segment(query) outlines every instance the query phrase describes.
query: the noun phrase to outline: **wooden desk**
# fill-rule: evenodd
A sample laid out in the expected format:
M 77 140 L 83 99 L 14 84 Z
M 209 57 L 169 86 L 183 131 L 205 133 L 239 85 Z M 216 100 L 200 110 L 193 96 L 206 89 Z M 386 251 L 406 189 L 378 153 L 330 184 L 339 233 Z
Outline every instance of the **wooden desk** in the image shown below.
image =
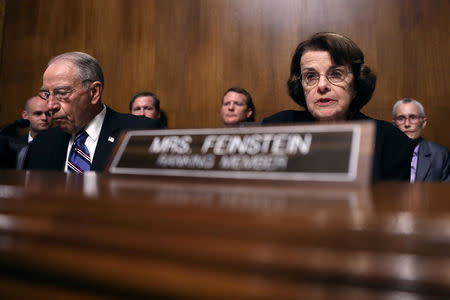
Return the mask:
M 51 172 L 30 172 L 0 171 L 0 299 L 393 299 L 449 299 L 450 292 L 450 184 L 378 183 L 369 188 L 346 188 L 341 186 L 272 184 L 253 182 L 199 180 L 122 176 L 91 173 L 84 176 Z

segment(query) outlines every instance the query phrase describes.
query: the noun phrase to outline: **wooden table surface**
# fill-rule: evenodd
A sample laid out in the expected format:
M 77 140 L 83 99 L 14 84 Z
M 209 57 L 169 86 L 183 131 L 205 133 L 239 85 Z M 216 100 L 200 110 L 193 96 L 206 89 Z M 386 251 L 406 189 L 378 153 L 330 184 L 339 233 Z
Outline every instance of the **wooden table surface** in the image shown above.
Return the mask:
M 277 183 L 125 176 L 91 173 L 80 175 L 49 172 L 0 171 L 0 299 L 7 299 L 450 299 L 450 183 L 423 183 L 381 182 L 368 187 L 349 187 L 326 184 Z

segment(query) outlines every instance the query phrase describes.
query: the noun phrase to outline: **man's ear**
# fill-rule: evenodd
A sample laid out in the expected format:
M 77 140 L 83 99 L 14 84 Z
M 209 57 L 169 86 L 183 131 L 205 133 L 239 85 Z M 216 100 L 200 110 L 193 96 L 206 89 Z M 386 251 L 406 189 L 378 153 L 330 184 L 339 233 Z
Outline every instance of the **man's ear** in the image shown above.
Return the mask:
M 422 129 L 426 129 L 425 128 L 427 124 L 427 118 L 424 118 L 421 127 L 422 125 Z
M 101 97 L 102 89 L 103 88 L 101 82 L 99 81 L 95 81 L 90 85 L 89 90 L 89 91 L 91 98 L 91 104 L 96 104 L 100 101 Z
M 248 108 L 248 110 L 246 114 L 246 117 L 247 119 L 251 117 L 250 116 L 253 114 L 253 110 L 250 108 Z
M 28 114 L 26 110 L 23 110 L 22 113 L 22 118 L 24 119 L 28 119 Z

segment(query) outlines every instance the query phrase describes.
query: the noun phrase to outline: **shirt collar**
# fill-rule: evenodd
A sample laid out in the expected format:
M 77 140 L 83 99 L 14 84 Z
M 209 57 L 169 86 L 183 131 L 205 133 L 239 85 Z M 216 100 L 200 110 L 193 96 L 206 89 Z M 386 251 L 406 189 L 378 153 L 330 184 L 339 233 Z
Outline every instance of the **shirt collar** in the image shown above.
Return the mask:
M 101 112 L 96 115 L 84 128 L 88 135 L 92 140 L 97 141 L 99 137 L 100 133 L 106 113 L 106 107 L 103 103 L 103 108 Z
M 32 142 L 33 138 L 31 135 L 31 131 L 28 132 L 28 137 L 27 141 L 28 143 Z

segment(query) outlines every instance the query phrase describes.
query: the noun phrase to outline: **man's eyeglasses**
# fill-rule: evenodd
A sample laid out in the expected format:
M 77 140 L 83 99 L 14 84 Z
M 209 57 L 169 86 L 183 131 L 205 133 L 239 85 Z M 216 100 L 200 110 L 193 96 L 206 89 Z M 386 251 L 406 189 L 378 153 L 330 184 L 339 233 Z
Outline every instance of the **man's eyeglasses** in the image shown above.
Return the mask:
M 401 115 L 394 118 L 394 119 L 397 123 L 402 124 L 406 122 L 406 120 L 409 120 L 410 123 L 414 124 L 418 122 L 424 117 L 417 115 L 412 114 L 414 115 L 405 116 Z
M 67 101 L 70 96 L 75 90 L 75 88 L 69 87 L 60 87 L 56 88 L 52 91 L 43 89 L 39 91 L 38 96 L 42 99 L 46 101 L 48 101 L 48 100 L 52 94 L 58 101 L 63 102 Z M 86 83 L 93 82 L 93 80 L 88 79 L 81 82 L 84 87 Z M 84 88 L 87 89 L 87 87 Z
M 53 98 L 54 96 L 58 101 L 63 102 L 67 100 L 70 96 L 74 90 L 73 88 L 57 88 L 52 91 L 46 90 L 40 90 L 38 94 L 40 98 L 46 101 L 49 99 L 51 94 L 53 94 Z
M 325 74 L 321 74 L 317 72 L 312 70 L 308 70 L 301 74 L 301 79 L 304 84 L 309 87 L 313 87 L 313 86 L 317 85 L 320 79 L 320 76 L 324 75 L 330 83 L 335 85 L 344 82 L 350 72 L 344 67 L 336 67 L 328 70 Z

